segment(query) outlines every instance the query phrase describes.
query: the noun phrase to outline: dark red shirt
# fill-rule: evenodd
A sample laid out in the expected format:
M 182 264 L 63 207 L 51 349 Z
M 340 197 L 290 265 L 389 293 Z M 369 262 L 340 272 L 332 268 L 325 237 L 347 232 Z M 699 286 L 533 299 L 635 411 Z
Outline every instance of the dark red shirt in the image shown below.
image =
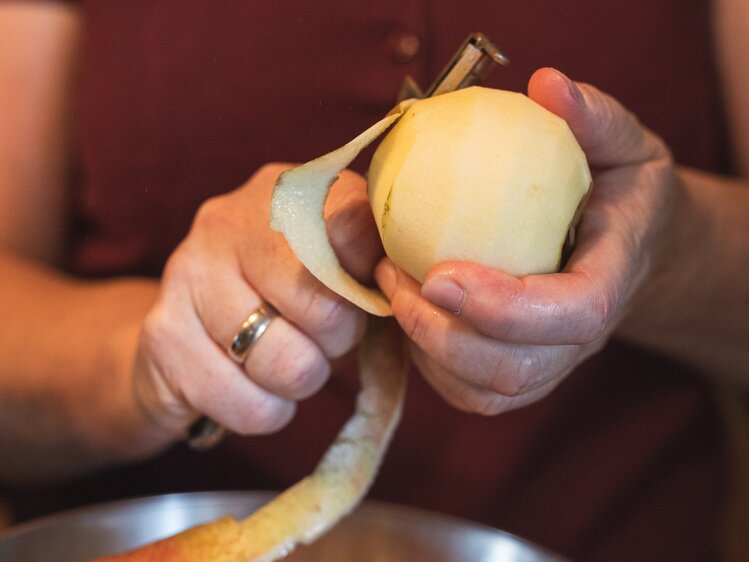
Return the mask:
M 512 66 L 495 71 L 489 85 L 522 91 L 535 68 L 550 65 L 612 93 L 668 142 L 680 162 L 708 170 L 728 171 L 722 109 L 710 41 L 709 7 L 707 1 L 659 0 L 616 0 L 466 2 L 414 0 L 306 1 L 93 0 L 80 2 L 86 24 L 81 83 L 76 116 L 80 180 L 76 193 L 76 229 L 69 269 L 81 275 L 159 274 L 167 256 L 186 233 L 198 205 L 208 197 L 235 188 L 266 161 L 305 161 L 341 145 L 380 117 L 391 107 L 406 73 L 427 86 L 470 31 L 484 31 L 511 56 Z M 404 418 L 371 496 L 450 513 L 509 530 L 580 561 L 707 561 L 714 555 L 723 488 L 723 445 L 718 418 L 704 383 L 679 366 L 615 342 L 580 368 L 550 397 L 528 408 L 491 418 L 463 414 L 447 406 L 418 376 L 412 377 Z M 154 462 L 106 472 L 67 486 L 64 496 L 51 489 L 17 496 L 22 517 L 60 507 L 121 496 L 197 489 L 285 487 L 309 471 L 351 410 L 356 384 L 352 373 L 335 378 L 319 395 L 302 404 L 297 419 L 277 436 L 229 440 L 211 454 L 193 454 L 180 445 Z

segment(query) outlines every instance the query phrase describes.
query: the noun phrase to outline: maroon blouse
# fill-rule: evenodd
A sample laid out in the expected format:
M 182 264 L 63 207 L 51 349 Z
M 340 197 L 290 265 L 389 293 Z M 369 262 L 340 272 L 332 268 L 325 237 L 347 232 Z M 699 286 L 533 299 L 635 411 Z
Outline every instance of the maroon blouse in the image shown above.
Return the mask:
M 235 188 L 266 161 L 304 161 L 341 145 L 383 115 L 391 106 L 406 73 L 427 85 L 469 32 L 484 31 L 512 57 L 512 66 L 495 72 L 489 85 L 522 91 L 534 68 L 550 65 L 612 93 L 668 142 L 680 162 L 708 170 L 727 171 L 722 109 L 710 41 L 709 8 L 705 0 L 615 0 L 466 2 L 417 0 L 305 1 L 83 0 L 86 30 L 77 114 L 80 182 L 76 192 L 76 228 L 69 269 L 81 275 L 158 274 L 170 252 L 186 233 L 197 206 L 208 197 Z M 712 559 L 723 491 L 723 442 L 717 414 L 703 383 L 677 365 L 616 342 L 578 369 L 551 397 L 525 409 L 491 418 L 463 414 L 449 407 L 417 376 L 412 377 L 404 418 L 371 496 L 442 511 L 506 529 L 580 561 L 704 561 Z M 136 466 L 107 471 L 59 489 L 27 490 L 16 495 L 20 518 L 76 504 L 123 496 L 200 489 L 283 488 L 309 471 L 352 408 L 355 378 L 350 372 L 335 378 L 319 395 L 303 403 L 293 424 L 275 436 L 229 440 L 212 453 L 196 454 L 179 445 L 159 459 Z

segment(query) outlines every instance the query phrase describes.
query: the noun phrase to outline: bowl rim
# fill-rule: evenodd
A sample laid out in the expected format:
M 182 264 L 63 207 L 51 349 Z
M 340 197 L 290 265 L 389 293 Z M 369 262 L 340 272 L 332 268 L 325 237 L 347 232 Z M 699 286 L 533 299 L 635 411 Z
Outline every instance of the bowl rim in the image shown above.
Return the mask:
M 0 531 L 0 546 L 15 540 L 21 540 L 24 536 L 67 525 L 93 517 L 108 515 L 124 516 L 129 511 L 152 509 L 157 503 L 172 502 L 186 506 L 203 502 L 217 502 L 221 504 L 233 503 L 250 513 L 274 498 L 281 491 L 267 490 L 208 490 L 204 491 L 177 492 L 128 497 L 74 507 L 43 515 L 11 526 Z M 556 562 L 568 562 L 566 558 L 542 546 L 515 534 L 464 518 L 429 509 L 392 502 L 372 499 L 365 499 L 349 516 L 360 512 L 363 517 L 375 517 L 384 515 L 415 521 L 429 520 L 430 525 L 438 525 L 466 531 L 517 543 Z M 232 508 L 228 505 L 227 512 Z

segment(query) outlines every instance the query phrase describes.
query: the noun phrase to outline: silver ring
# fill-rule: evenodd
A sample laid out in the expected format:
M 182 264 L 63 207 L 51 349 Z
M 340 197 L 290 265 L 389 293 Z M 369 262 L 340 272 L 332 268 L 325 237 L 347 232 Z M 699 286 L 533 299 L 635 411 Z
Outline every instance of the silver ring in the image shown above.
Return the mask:
M 252 347 L 260 338 L 267 329 L 272 321 L 278 314 L 274 308 L 266 303 L 255 310 L 242 324 L 239 330 L 232 340 L 228 350 L 230 357 L 235 361 L 240 364 L 244 363 Z

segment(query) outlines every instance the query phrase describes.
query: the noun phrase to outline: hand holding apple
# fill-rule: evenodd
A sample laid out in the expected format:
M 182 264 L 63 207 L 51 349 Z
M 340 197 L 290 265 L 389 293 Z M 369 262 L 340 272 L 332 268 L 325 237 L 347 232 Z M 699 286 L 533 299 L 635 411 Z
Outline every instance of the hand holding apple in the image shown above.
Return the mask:
M 561 273 L 515 277 L 496 269 L 463 262 L 448 262 L 435 266 L 426 276 L 423 286 L 386 258 L 377 268 L 377 278 L 402 328 L 410 338 L 413 357 L 424 376 L 451 404 L 469 411 L 494 414 L 524 405 L 545 396 L 577 365 L 600 348 L 613 331 L 638 287 L 651 270 L 653 241 L 669 217 L 669 202 L 675 191 L 676 179 L 670 155 L 664 144 L 614 100 L 589 85 L 575 85 L 555 70 L 541 69 L 529 81 L 529 97 L 566 120 L 585 153 L 593 172 L 594 187 L 587 204 L 578 232 L 577 248 Z

